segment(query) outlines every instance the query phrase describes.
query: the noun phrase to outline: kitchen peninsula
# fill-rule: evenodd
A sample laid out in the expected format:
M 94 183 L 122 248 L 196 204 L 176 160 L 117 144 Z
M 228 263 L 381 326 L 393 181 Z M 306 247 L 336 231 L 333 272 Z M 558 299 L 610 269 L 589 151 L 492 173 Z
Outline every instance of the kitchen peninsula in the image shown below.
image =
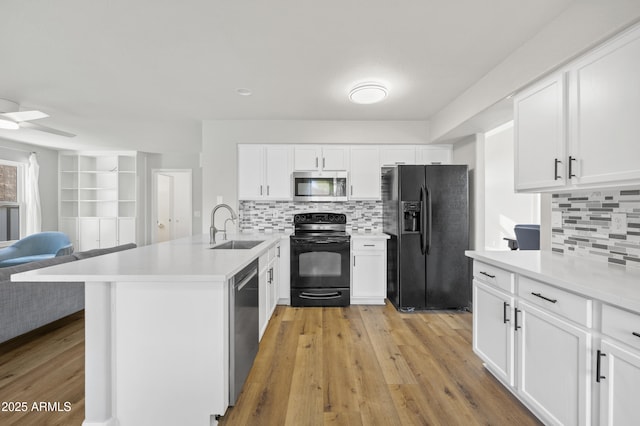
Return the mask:
M 229 250 L 211 250 L 207 236 L 196 236 L 142 247 L 127 251 L 13 275 L 13 281 L 85 281 L 85 331 L 86 339 L 85 360 L 85 425 L 174 425 L 178 424 L 203 425 L 216 424 L 216 416 L 224 414 L 229 404 L 229 279 L 280 242 L 282 234 L 239 234 L 232 239 L 264 241 L 251 249 Z

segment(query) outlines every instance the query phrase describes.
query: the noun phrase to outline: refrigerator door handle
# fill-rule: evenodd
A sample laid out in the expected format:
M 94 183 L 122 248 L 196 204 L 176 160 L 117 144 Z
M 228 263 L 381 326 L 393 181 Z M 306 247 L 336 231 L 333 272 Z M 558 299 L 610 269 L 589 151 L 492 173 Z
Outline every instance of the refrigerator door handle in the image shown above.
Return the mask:
M 427 255 L 430 254 L 431 241 L 432 235 L 432 201 L 431 192 L 428 187 L 425 187 L 426 197 L 427 226 L 427 236 L 425 244 L 425 251 Z
M 420 246 L 422 255 L 427 254 L 427 250 L 426 229 L 426 214 L 427 206 L 426 202 L 427 194 L 424 184 L 420 189 Z

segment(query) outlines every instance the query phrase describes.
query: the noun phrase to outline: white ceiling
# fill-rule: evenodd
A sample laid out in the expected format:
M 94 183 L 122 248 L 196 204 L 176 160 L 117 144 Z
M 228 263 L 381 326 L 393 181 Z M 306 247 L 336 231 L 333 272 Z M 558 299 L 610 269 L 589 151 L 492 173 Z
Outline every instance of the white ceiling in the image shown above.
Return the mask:
M 38 123 L 78 134 L 76 138 L 68 139 L 30 130 L 0 131 L 0 137 L 62 148 L 108 147 L 163 152 L 183 150 L 200 151 L 201 120 L 230 119 L 331 120 L 425 120 L 444 107 L 567 8 L 572 0 L 411 0 L 392 2 L 385 0 L 133 0 L 2 0 L 0 7 L 0 97 L 17 101 L 24 107 L 38 109 L 52 115 Z M 354 105 L 347 100 L 347 89 L 356 82 L 375 79 L 388 84 L 389 98 L 377 105 Z M 238 96 L 236 88 L 251 88 L 253 96 Z

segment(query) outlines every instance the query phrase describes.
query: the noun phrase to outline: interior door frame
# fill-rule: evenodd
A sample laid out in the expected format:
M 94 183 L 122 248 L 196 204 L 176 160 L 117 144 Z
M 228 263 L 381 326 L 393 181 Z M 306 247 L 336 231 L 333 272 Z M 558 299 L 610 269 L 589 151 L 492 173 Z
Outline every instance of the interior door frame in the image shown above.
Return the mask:
M 189 226 L 191 230 L 190 234 L 193 234 L 193 196 L 192 192 L 193 188 L 193 173 L 192 169 L 154 169 L 151 169 L 152 192 L 151 197 L 151 224 L 150 222 L 151 230 L 151 243 L 156 243 L 156 237 L 155 228 L 158 219 L 157 196 L 157 176 L 161 174 L 188 174 L 189 178 L 189 189 L 187 192 L 188 196 Z

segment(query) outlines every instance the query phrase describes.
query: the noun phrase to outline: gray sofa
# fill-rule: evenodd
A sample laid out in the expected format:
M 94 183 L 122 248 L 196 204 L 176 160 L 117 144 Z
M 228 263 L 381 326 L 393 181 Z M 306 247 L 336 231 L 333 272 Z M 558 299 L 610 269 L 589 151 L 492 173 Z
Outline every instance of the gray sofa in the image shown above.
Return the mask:
M 28 263 L 12 267 L 0 268 L 0 343 L 8 340 L 76 312 L 84 309 L 84 283 L 80 282 L 55 283 L 43 282 L 11 282 L 10 278 L 12 274 L 74 261 L 119 251 L 135 248 L 136 244 L 126 244 L 110 248 L 90 250 Z

